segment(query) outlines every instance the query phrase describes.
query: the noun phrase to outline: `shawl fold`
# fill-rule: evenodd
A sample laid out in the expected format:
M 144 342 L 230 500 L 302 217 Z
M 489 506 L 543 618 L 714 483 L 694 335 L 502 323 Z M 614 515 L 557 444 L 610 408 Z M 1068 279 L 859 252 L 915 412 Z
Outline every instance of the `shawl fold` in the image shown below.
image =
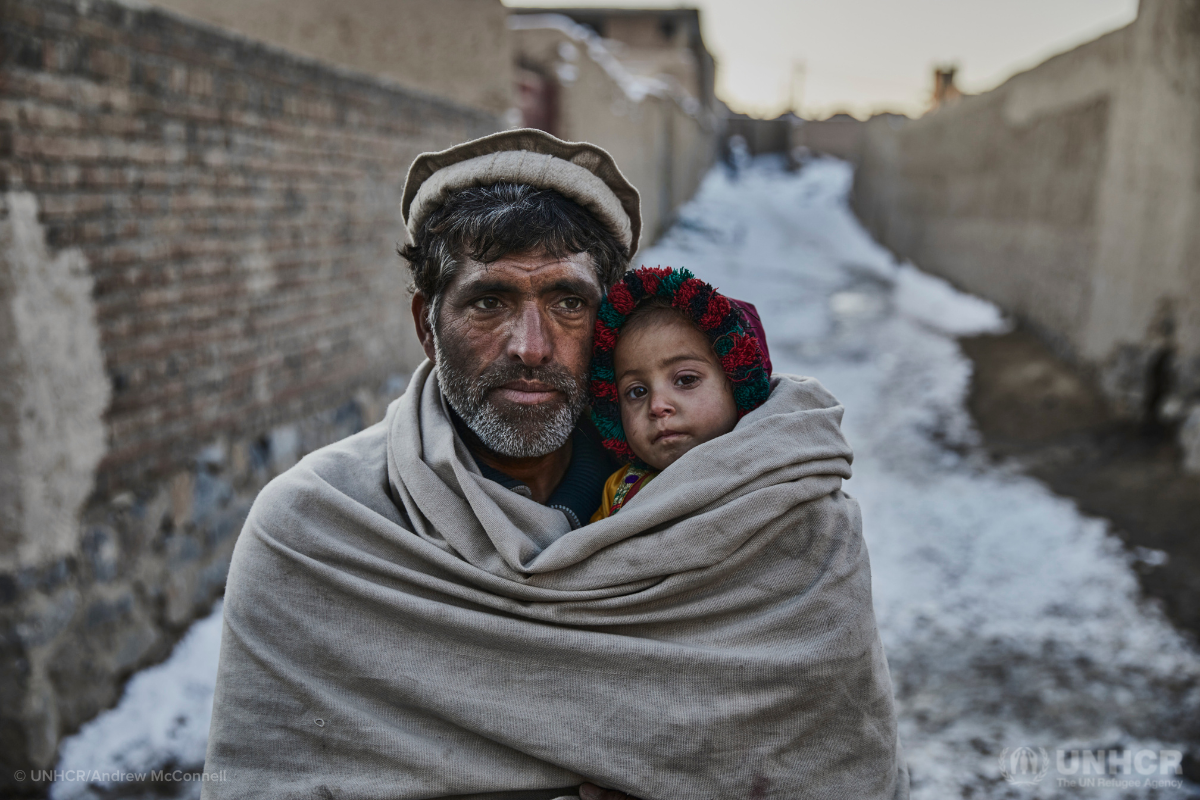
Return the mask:
M 530 800 L 570 796 L 586 780 L 649 800 L 756 798 L 906 798 L 909 784 L 898 742 L 891 684 L 872 609 L 869 568 L 857 503 L 839 488 L 850 473 L 851 451 L 840 431 L 841 407 L 814 379 L 775 375 L 769 400 L 726 435 L 695 448 L 663 472 L 614 517 L 572 531 L 564 515 L 484 479 L 454 429 L 428 361 L 380 424 L 312 454 L 268 485 L 255 502 L 233 555 L 206 769 L 226 776 L 204 784 L 203 797 Z

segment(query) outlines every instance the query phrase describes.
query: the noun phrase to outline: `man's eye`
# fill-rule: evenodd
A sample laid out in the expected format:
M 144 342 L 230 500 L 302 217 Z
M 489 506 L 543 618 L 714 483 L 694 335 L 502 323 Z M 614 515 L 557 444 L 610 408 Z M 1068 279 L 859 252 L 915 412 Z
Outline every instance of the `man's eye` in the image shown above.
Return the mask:
M 567 310 L 573 311 L 582 309 L 584 306 L 584 302 L 582 298 L 576 297 L 568 297 L 560 301 L 560 305 Z
M 472 305 L 476 308 L 482 310 L 494 310 L 500 307 L 500 302 L 498 298 L 492 297 L 485 297 L 475 301 Z

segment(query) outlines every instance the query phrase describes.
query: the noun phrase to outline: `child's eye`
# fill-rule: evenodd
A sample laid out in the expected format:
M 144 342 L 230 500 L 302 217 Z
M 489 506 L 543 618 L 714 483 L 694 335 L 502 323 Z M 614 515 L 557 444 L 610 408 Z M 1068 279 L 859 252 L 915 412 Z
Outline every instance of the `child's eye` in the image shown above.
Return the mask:
M 640 399 L 645 396 L 646 392 L 645 387 L 639 386 L 635 386 L 626 390 L 626 397 L 633 400 Z
M 684 375 L 679 377 L 675 380 L 677 384 L 683 386 L 690 386 L 701 381 L 698 375 Z

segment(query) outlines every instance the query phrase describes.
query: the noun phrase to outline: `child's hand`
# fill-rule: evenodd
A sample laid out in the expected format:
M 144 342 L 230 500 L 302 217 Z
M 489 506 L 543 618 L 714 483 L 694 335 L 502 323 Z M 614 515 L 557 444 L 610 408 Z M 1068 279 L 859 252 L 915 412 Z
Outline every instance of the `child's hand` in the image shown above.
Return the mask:
M 583 783 L 580 788 L 579 793 L 581 800 L 639 800 L 629 795 L 625 794 L 617 790 L 604 789 L 593 784 L 587 783 Z

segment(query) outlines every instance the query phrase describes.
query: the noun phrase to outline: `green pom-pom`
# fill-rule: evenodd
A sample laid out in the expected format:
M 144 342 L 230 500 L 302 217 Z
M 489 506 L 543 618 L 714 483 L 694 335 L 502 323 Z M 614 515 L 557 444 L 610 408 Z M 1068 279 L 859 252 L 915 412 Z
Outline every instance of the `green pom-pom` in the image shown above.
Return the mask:
M 746 408 L 753 403 L 757 396 L 757 392 L 754 388 L 743 385 L 735 385 L 733 391 L 736 404 L 740 408 Z
M 625 320 L 625 316 L 616 310 L 611 303 L 604 302 L 601 306 L 598 313 L 599 317 L 608 328 L 619 329 L 623 324 Z
M 680 268 L 675 270 L 660 281 L 657 293 L 660 296 L 669 297 L 673 297 L 678 290 L 681 284 L 686 280 L 695 276 L 687 269 Z
M 735 403 L 739 409 L 748 411 L 757 407 L 767 400 L 769 394 L 769 382 L 765 379 L 761 370 L 754 370 L 751 379 L 734 385 L 733 390 Z
M 611 382 L 615 382 L 615 375 L 611 366 L 598 364 L 594 362 L 591 371 L 593 380 Z
M 593 417 L 593 422 L 597 430 L 604 439 L 615 439 L 624 440 L 624 434 L 622 426 L 617 422 L 601 414 L 595 414 Z

